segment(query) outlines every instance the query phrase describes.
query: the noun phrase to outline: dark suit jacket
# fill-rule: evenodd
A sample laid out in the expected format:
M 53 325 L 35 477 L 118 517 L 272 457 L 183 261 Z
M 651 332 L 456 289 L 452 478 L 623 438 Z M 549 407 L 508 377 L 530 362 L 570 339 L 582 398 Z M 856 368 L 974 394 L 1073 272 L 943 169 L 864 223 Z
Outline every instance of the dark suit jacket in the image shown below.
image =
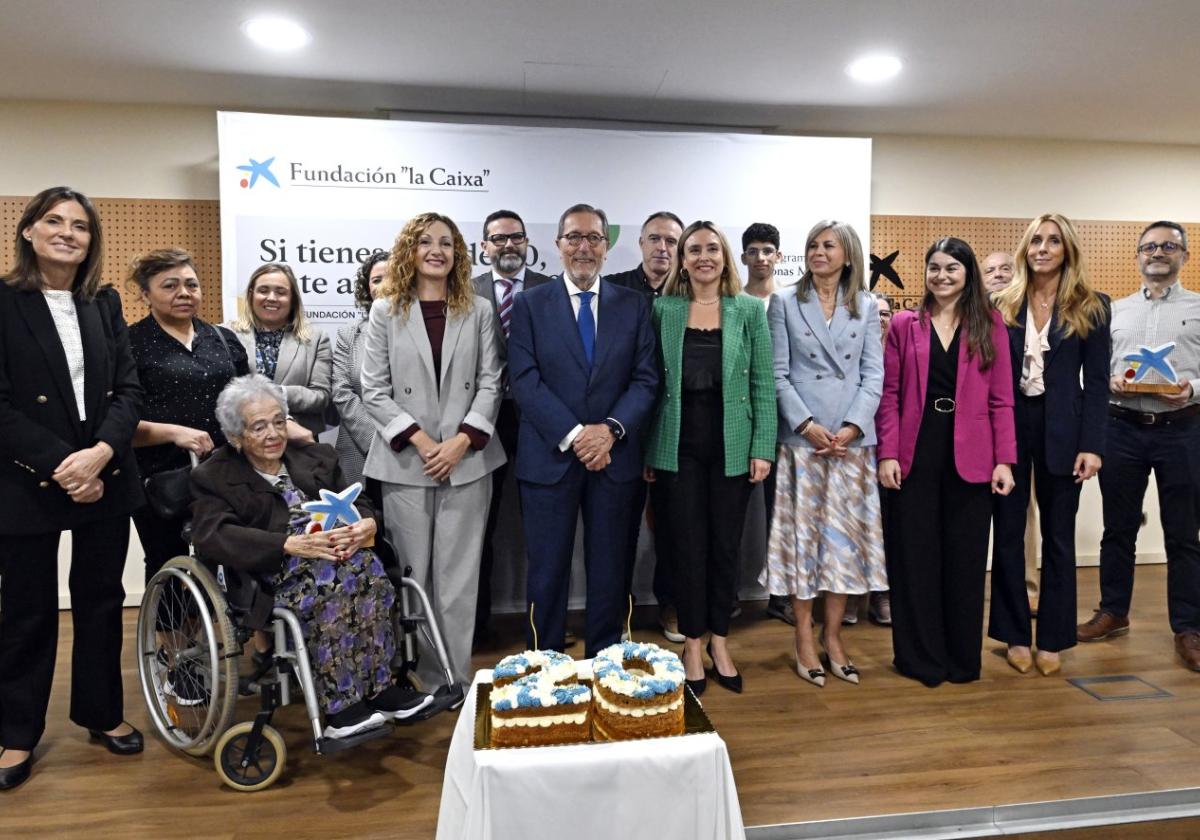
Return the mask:
M 1093 328 L 1085 340 L 1075 336 L 1065 337 L 1056 312 L 1052 315 L 1044 364 L 1045 406 L 1045 447 L 1047 467 L 1053 475 L 1071 475 L 1078 452 L 1089 452 L 1103 456 L 1106 444 L 1110 350 L 1109 316 L 1110 304 L 1108 297 L 1102 295 L 1106 311 L 1102 323 Z M 1027 318 L 1027 304 L 1023 304 L 1017 315 L 1017 324 L 1008 328 L 1013 374 L 1013 391 L 1016 398 L 1017 428 L 1021 427 L 1022 402 L 1019 387 L 1023 361 Z M 1023 459 L 1029 455 L 1020 451 L 1017 456 Z
M 214 454 L 192 472 L 192 539 L 198 556 L 207 562 L 244 570 L 269 574 L 278 571 L 284 558 L 283 546 L 288 534 L 288 509 L 281 495 L 256 471 L 243 454 L 227 445 L 216 450 Z M 319 489 L 343 490 L 349 484 L 343 476 L 335 450 L 329 445 L 291 442 L 286 448 L 283 461 L 294 485 L 312 500 L 319 500 Z M 366 493 L 361 493 L 355 505 L 364 518 L 376 516 Z
M 6 513 L 0 520 L 0 534 L 34 534 L 55 532 L 114 516 L 126 515 L 144 502 L 131 442 L 139 420 L 142 396 L 118 293 L 108 286 L 92 301 L 75 300 L 85 361 L 84 399 L 86 420 L 80 421 L 65 354 L 46 300 L 40 291 L 18 291 L 0 280 L 0 501 Z M 76 504 L 50 476 L 67 455 L 102 441 L 109 443 L 115 454 L 99 475 L 106 488 L 101 500 L 90 504 Z
M 506 361 L 506 347 L 507 341 L 500 323 L 498 311 L 498 306 L 495 296 L 492 270 L 487 271 L 472 278 L 476 294 L 489 302 L 495 317 L 495 328 L 501 342 L 501 360 Z M 526 269 L 523 286 L 521 293 L 549 282 L 551 278 L 545 275 Z
M 614 445 L 606 473 L 613 481 L 629 481 L 640 477 L 642 469 L 642 432 L 656 398 L 659 386 L 656 342 L 648 307 L 642 294 L 602 281 L 593 365 L 589 371 L 571 302 L 561 277 L 515 297 L 509 347 L 509 375 L 515 399 L 521 411 L 516 475 L 519 480 L 540 484 L 556 484 L 578 460 L 572 451 L 560 452 L 559 443 L 578 424 L 600 423 L 610 416 L 624 426 L 626 437 Z

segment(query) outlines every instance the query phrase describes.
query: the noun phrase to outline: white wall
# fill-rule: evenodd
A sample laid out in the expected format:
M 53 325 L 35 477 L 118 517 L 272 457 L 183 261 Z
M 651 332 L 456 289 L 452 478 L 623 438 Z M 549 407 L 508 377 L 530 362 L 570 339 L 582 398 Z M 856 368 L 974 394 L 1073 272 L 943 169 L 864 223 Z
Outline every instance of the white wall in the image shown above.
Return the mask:
M 1075 218 L 1125 220 L 1168 218 L 1200 222 L 1200 147 L 951 137 L 881 136 L 873 141 L 872 210 L 873 214 L 1028 217 L 1053 209 Z M 216 108 L 0 101 L 0 195 L 29 195 L 51 184 L 68 183 L 93 196 L 175 199 L 218 199 Z M 1101 527 L 1099 493 L 1094 480 L 1084 490 L 1076 526 L 1080 565 L 1096 564 Z M 1139 540 L 1139 562 L 1162 562 L 1163 544 L 1153 485 L 1144 504 L 1149 522 Z M 132 604 L 141 592 L 140 554 L 135 537 L 125 580 Z

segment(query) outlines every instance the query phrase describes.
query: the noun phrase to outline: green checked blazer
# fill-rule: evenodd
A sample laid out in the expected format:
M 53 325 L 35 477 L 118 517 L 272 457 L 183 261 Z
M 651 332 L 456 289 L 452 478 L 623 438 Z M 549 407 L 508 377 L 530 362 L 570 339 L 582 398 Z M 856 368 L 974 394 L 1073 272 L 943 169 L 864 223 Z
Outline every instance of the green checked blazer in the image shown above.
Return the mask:
M 765 311 L 761 301 L 746 294 L 721 299 L 723 427 L 727 476 L 747 474 L 751 457 L 774 462 L 777 425 L 777 414 L 773 376 L 773 348 Z M 666 296 L 655 299 L 652 316 L 659 343 L 660 370 L 663 388 L 656 407 L 647 445 L 646 464 L 657 470 L 678 471 L 678 451 L 681 417 L 681 385 L 683 344 L 690 300 L 683 297 Z

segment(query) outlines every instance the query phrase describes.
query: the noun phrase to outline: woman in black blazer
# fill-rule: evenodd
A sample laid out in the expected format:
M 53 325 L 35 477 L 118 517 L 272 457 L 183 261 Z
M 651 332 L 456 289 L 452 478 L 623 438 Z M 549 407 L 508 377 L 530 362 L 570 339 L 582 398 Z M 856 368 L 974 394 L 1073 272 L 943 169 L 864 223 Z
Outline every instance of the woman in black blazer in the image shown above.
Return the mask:
M 1018 461 L 1013 470 L 1016 486 L 1012 494 L 995 499 L 991 605 L 989 636 L 1008 645 L 1007 662 L 1022 674 L 1033 666 L 1030 608 L 1024 582 L 1024 536 L 1032 470 L 1041 517 L 1042 555 L 1041 590 L 1037 626 L 1037 670 L 1048 676 L 1061 670 L 1060 652 L 1076 645 L 1075 517 L 1082 483 L 1099 472 L 1105 445 L 1109 358 L 1109 307 L 1107 298 L 1089 287 L 1077 236 L 1069 220 L 1058 214 L 1045 214 L 1032 220 L 1017 248 L 1014 281 L 994 299 L 1008 326 L 1014 382 Z
M 142 500 L 131 443 L 139 418 L 141 395 L 117 292 L 101 283 L 102 233 L 96 212 L 88 198 L 64 186 L 40 192 L 26 207 L 17 228 L 15 265 L 0 285 L 0 534 L 4 541 L 0 569 L 0 790 L 15 787 L 29 777 L 33 750 L 44 731 L 56 655 L 58 628 L 57 552 L 61 531 L 72 531 L 71 598 L 74 633 L 70 718 L 116 754 L 132 754 L 142 750 L 142 735 L 123 720 L 121 664 L 123 590 L 121 580 L 129 539 L 129 514 Z

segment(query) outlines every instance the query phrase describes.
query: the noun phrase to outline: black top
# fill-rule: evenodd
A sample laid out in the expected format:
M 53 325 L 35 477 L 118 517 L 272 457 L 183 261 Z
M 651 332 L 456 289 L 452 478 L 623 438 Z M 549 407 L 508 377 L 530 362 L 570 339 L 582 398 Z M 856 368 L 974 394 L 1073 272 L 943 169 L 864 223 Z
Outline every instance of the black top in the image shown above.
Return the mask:
M 207 432 L 217 448 L 226 442 L 215 416 L 216 400 L 222 389 L 232 378 L 250 373 L 246 352 L 237 337 L 228 329 L 215 327 L 197 319 L 193 319 L 195 333 L 191 350 L 165 332 L 151 314 L 129 328 L 130 346 L 137 365 L 137 373 L 145 393 L 141 420 L 181 425 Z M 142 477 L 168 469 L 188 465 L 187 452 L 171 443 L 134 449 Z M 216 329 L 221 329 L 225 342 L 217 334 Z
M 700 392 L 720 392 L 722 381 L 722 346 L 720 329 L 705 330 L 694 328 L 686 328 L 684 338 L 681 377 L 683 391 L 691 393 Z
M 653 303 L 656 298 L 660 297 L 665 286 L 665 280 L 656 288 L 649 283 L 642 264 L 639 264 L 635 269 L 606 276 L 604 280 L 616 285 L 620 285 L 643 294 L 649 306 L 653 307 Z
M 954 398 L 956 393 L 957 372 L 959 357 L 960 326 L 955 329 L 949 347 L 944 349 L 935 329 L 930 329 L 930 349 L 926 404 L 930 405 L 935 400 L 941 398 Z

